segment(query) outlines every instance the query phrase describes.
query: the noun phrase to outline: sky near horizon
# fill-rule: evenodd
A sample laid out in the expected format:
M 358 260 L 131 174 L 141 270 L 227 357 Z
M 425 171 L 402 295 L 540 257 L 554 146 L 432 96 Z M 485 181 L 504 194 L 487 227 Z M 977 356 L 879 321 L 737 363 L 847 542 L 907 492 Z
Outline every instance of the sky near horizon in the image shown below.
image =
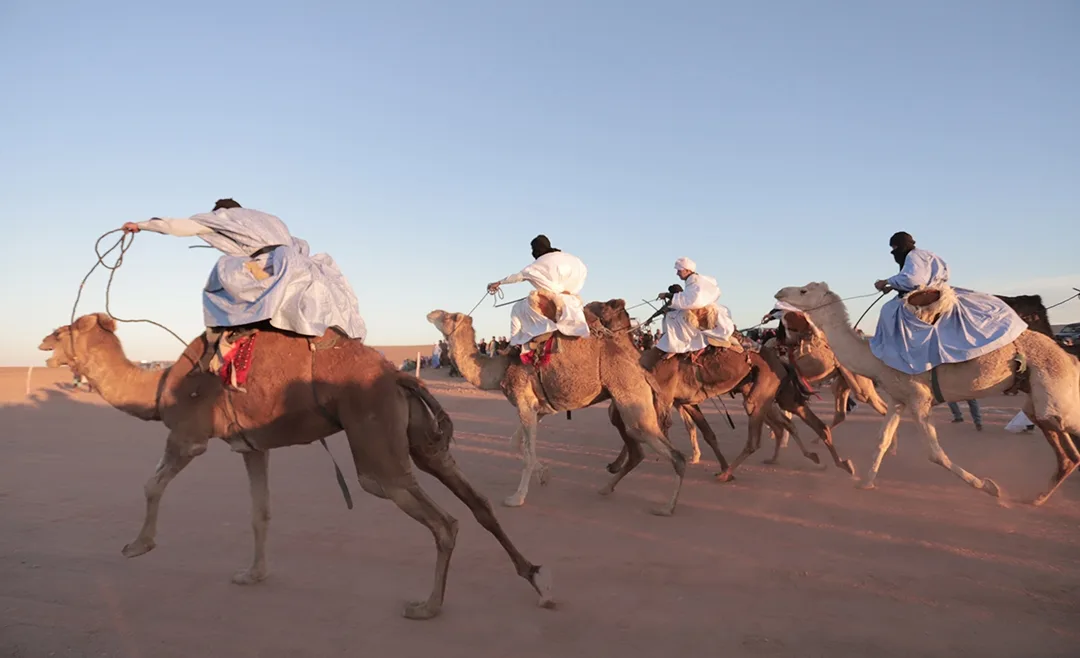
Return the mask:
M 750 2 L 625 0 L 318 2 L 97 2 L 0 0 L 0 219 L 7 233 L 2 300 L 9 317 L 0 346 L 0 365 L 43 365 L 40 338 L 68 321 L 78 284 L 94 260 L 94 239 L 124 222 L 205 212 L 222 196 L 279 216 L 316 251 L 331 254 L 355 288 L 372 345 L 433 343 L 440 336 L 423 318 L 435 308 L 468 312 L 488 284 L 529 263 L 529 241 L 538 233 L 587 262 L 586 301 L 622 297 L 632 305 L 675 282 L 673 260 L 687 255 L 717 279 L 738 326 L 757 324 L 780 287 L 824 280 L 844 296 L 871 293 L 873 281 L 896 273 L 886 241 L 900 229 L 948 261 L 954 285 L 1002 294 L 1037 293 L 1050 305 L 1080 287 L 1076 242 L 1080 214 L 1080 4 L 1075 1 Z M 186 247 L 202 241 L 142 233 L 116 276 L 111 302 L 116 316 L 156 319 L 188 338 L 202 331 L 201 290 L 218 252 Z M 120 329 L 131 359 L 172 359 L 180 352 L 176 339 L 145 324 Z M 510 310 L 484 304 L 475 315 L 481 336 L 508 334 Z M 79 313 L 104 310 L 104 271 L 89 280 Z M 1053 323 L 1080 321 L 1080 300 L 1050 311 Z M 507 301 L 527 294 L 528 283 L 506 287 Z M 849 308 L 856 317 L 870 300 L 857 300 Z

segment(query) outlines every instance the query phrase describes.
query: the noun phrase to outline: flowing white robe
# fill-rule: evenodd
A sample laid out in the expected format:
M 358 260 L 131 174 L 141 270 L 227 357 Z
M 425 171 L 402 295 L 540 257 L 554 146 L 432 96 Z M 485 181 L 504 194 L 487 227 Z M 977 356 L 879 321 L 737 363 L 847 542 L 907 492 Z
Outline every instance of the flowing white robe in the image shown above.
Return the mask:
M 498 283 L 507 284 L 528 281 L 537 289 L 553 294 L 559 301 L 559 313 L 555 323 L 534 310 L 527 299 L 519 301 L 512 307 L 510 345 L 525 345 L 537 336 L 556 331 L 567 336 L 587 337 L 590 333 L 584 312 L 584 305 L 579 294 L 585 283 L 587 272 L 586 265 L 578 258 L 561 250 L 542 255 L 522 270 L 503 279 Z
M 954 287 L 956 305 L 941 315 L 935 324 L 926 324 L 906 308 L 900 295 L 886 303 L 881 311 L 875 333 L 870 342 L 870 348 L 874 355 L 890 367 L 908 374 L 917 374 L 928 371 L 942 364 L 968 361 L 1010 344 L 1028 328 L 1026 322 L 1002 300 L 991 295 Z M 901 272 L 886 281 L 893 289 L 905 294 L 923 288 L 940 288 L 948 285 L 949 271 L 945 261 L 930 251 L 915 249 L 908 254 Z
M 733 334 L 735 326 L 726 307 L 715 302 L 720 298 L 721 292 L 714 278 L 694 273 L 686 279 L 684 291 L 673 295 L 670 305 L 673 309 L 665 314 L 663 322 L 663 334 L 657 344 L 658 348 L 667 353 L 683 353 L 701 350 L 708 346 L 710 337 L 726 342 Z M 704 308 L 711 306 L 717 308 L 717 326 L 710 330 L 699 330 L 688 322 L 686 311 Z
M 154 219 L 137 224 L 140 229 L 181 237 L 197 236 L 225 254 L 217 262 L 203 290 L 204 324 L 209 327 L 229 327 L 267 320 L 276 328 L 308 336 L 320 336 L 332 325 L 351 337 L 365 339 L 366 326 L 359 313 L 357 299 L 351 287 L 331 257 L 326 254 L 309 255 L 309 245 L 303 240 L 292 237 L 286 225 L 276 216 L 247 208 L 229 208 L 178 219 Z M 249 264 L 254 262 L 265 276 L 256 276 Z

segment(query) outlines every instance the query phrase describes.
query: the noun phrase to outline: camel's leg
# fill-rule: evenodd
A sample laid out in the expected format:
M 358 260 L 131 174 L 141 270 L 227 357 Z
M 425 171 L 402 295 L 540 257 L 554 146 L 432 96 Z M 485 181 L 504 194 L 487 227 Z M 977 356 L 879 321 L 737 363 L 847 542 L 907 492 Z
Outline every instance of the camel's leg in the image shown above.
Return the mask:
M 427 455 L 420 451 L 412 451 L 413 459 L 420 469 L 434 476 L 469 507 L 477 521 L 498 540 L 512 561 L 519 576 L 529 581 L 540 596 L 539 604 L 543 607 L 553 608 L 555 604 L 552 594 L 552 582 L 550 570 L 539 565 L 534 565 L 522 555 L 503 530 L 487 498 L 477 491 L 468 481 L 449 452 L 443 452 L 433 455 Z
M 407 484 L 380 482 L 389 499 L 412 518 L 424 525 L 431 531 L 435 540 L 437 551 L 435 574 L 432 591 L 427 601 L 418 601 L 405 604 L 404 617 L 417 620 L 429 619 L 438 615 L 443 603 L 450 560 L 456 541 L 458 521 L 444 511 L 422 490 L 417 482 L 409 476 L 412 481 Z
M 829 451 L 837 467 L 845 471 L 851 475 L 855 475 L 855 468 L 852 460 L 840 458 L 832 440 L 831 430 L 807 405 L 802 405 L 796 408 L 793 412 L 816 433 Z
M 528 494 L 529 487 L 533 473 L 537 468 L 537 460 L 535 450 L 535 443 L 536 431 L 539 420 L 536 411 L 530 408 L 518 408 L 521 423 L 522 437 L 522 471 L 518 487 L 515 493 L 505 499 L 502 503 L 509 507 L 518 507 L 523 505 Z
M 642 461 L 643 457 L 640 444 L 648 445 L 660 456 L 670 461 L 675 472 L 675 485 L 670 500 L 666 506 L 653 510 L 653 513 L 662 516 L 669 516 L 673 514 L 680 492 L 686 466 L 686 461 L 682 453 L 673 447 L 662 432 L 651 401 L 646 407 L 633 400 L 622 400 L 613 393 L 613 402 L 618 408 L 621 427 L 620 432 L 630 451 L 626 464 L 600 493 L 609 495 L 621 479 Z M 636 447 L 638 454 L 634 452 Z
M 251 567 L 234 575 L 232 579 L 232 583 L 244 585 L 259 583 L 267 577 L 268 571 L 265 550 L 270 517 L 269 502 L 268 467 L 269 451 L 242 452 L 249 481 L 249 485 L 252 501 L 252 525 L 254 537 L 254 555 Z
M 170 434 L 166 441 L 165 452 L 158 464 L 153 475 L 148 479 L 144 486 L 146 505 L 144 522 L 136 539 L 123 547 L 122 554 L 126 557 L 134 557 L 147 553 L 155 547 L 157 521 L 161 498 L 168 483 L 196 457 L 206 451 L 208 439 L 194 440 L 174 430 Z
M 834 398 L 835 405 L 834 410 L 834 416 L 831 427 L 835 427 L 842 423 L 846 418 L 848 401 L 851 394 L 851 390 L 843 376 L 837 375 L 834 379 L 832 386 L 832 394 Z
M 705 441 L 713 451 L 721 468 L 725 470 L 728 466 L 728 462 L 720 450 L 715 434 L 697 404 L 689 405 L 681 409 L 690 417 L 700 430 Z M 701 454 L 695 443 L 695 454 Z
M 692 455 L 690 460 L 690 464 L 699 464 L 701 457 L 701 453 L 697 436 L 697 432 L 695 424 L 695 420 L 690 414 L 686 407 L 680 406 L 678 410 L 680 416 L 684 423 L 685 428 L 689 436 L 692 449 Z
M 930 419 L 930 405 L 925 403 L 914 408 L 914 414 L 930 453 L 929 458 L 931 462 L 938 464 L 945 468 L 974 488 L 997 498 L 1002 498 L 1002 493 L 998 485 L 992 480 L 988 478 L 979 478 L 951 461 L 938 442 L 936 431 Z
M 730 482 L 735 479 L 733 473 L 747 458 L 760 448 L 762 429 L 773 406 L 778 387 L 755 384 L 744 386 L 741 390 L 744 396 L 744 408 L 748 417 L 748 438 L 743 450 L 728 467 L 715 476 L 719 482 Z
M 803 456 L 816 464 L 820 464 L 820 460 L 817 454 L 808 451 L 802 441 L 793 422 L 782 413 L 777 406 L 771 407 L 766 419 L 766 423 L 771 427 L 779 426 L 794 439 Z M 772 458 L 765 460 L 765 464 L 778 464 L 780 451 L 782 447 L 781 441 L 777 438 L 775 446 L 774 454 Z M 772 434 L 777 435 L 777 431 L 774 429 Z M 799 416 L 805 420 L 806 417 Z
M 875 480 L 885 453 L 891 445 L 895 447 L 896 443 L 895 436 L 905 407 L 904 403 L 896 403 L 888 407 L 888 412 L 883 422 L 878 446 L 873 460 L 866 474 L 857 486 L 863 489 L 875 489 Z
M 625 465 L 629 455 L 628 450 L 629 441 L 625 434 L 625 428 L 616 406 L 613 401 L 608 408 L 609 421 L 617 430 L 624 441 L 617 458 L 606 466 L 607 471 L 613 474 L 621 472 Z
M 523 426 L 519 426 L 512 435 L 510 440 L 512 449 L 524 458 L 525 444 L 524 442 L 525 430 Z M 535 472 L 541 485 L 546 485 L 550 478 L 550 472 L 549 467 L 538 459 L 535 459 Z M 543 416 L 538 416 L 537 421 L 538 426 L 543 419 Z
M 511 449 L 519 453 L 523 450 L 523 438 L 524 428 L 520 425 L 513 433 L 510 439 Z
M 1060 486 L 1080 465 L 1080 461 L 1070 455 L 1067 446 L 1071 447 L 1072 443 L 1067 433 L 1055 431 L 1046 424 L 1035 421 L 1054 450 L 1058 464 L 1055 474 L 1051 477 L 1048 489 L 1030 502 L 1034 505 L 1039 506 L 1046 502 Z

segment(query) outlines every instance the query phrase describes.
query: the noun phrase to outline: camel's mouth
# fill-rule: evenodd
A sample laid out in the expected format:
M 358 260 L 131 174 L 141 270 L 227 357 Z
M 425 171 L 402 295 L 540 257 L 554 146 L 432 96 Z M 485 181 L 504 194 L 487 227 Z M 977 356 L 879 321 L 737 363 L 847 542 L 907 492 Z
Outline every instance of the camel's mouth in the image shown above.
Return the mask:
M 439 324 L 445 313 L 440 310 L 436 310 L 429 312 L 426 316 L 427 321 L 433 324 Z

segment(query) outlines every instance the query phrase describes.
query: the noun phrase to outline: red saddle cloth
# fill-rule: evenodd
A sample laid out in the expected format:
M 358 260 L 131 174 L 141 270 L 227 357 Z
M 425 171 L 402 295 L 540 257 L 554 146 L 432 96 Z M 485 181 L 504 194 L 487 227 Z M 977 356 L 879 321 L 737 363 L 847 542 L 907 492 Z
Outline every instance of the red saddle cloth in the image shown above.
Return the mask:
M 238 386 L 243 386 L 246 382 L 252 362 L 255 338 L 258 334 L 256 333 L 241 339 L 235 343 L 224 357 L 224 364 L 218 373 L 224 383 L 228 385 L 234 382 Z
M 548 365 L 552 357 L 552 348 L 556 336 L 552 336 L 538 349 L 528 353 L 522 352 L 519 357 L 522 365 L 531 365 L 535 367 L 542 367 Z

